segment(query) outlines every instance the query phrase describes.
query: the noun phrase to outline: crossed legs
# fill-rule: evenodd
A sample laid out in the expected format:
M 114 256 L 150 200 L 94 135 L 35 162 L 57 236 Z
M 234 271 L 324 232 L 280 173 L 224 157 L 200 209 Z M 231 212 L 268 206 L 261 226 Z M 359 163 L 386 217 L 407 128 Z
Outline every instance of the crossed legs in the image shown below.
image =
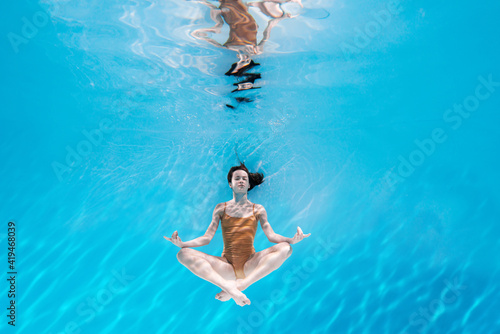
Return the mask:
M 245 278 L 237 281 L 237 284 L 241 291 L 244 290 L 254 283 L 280 267 L 284 262 L 292 253 L 292 248 L 289 243 L 283 242 L 256 253 L 251 257 L 247 261 L 244 266 Z
M 250 300 L 236 287 L 235 277 L 234 273 L 231 273 L 232 267 L 229 263 L 225 263 L 222 258 L 209 255 L 191 248 L 182 248 L 177 255 L 178 261 L 196 275 L 205 280 L 206 280 L 219 287 L 229 295 L 238 305 L 242 306 L 250 304 Z
M 248 259 L 244 266 L 245 279 L 236 279 L 236 286 L 238 290 L 243 291 L 254 283 L 280 267 L 284 262 L 292 253 L 292 248 L 288 242 L 282 242 L 254 254 Z M 222 301 L 228 301 L 231 297 L 224 290 L 216 295 L 216 298 Z
M 196 275 L 203 279 L 209 281 L 223 290 L 215 296 L 222 301 L 226 301 L 233 298 L 238 305 L 242 306 L 250 304 L 250 300 L 241 292 L 254 283 L 280 267 L 287 258 L 291 255 L 292 251 L 290 244 L 283 242 L 261 251 L 254 254 L 248 259 L 244 266 L 245 279 L 236 279 L 232 265 L 225 258 L 209 255 L 191 248 L 182 248 L 177 255 L 179 262 L 185 266 Z

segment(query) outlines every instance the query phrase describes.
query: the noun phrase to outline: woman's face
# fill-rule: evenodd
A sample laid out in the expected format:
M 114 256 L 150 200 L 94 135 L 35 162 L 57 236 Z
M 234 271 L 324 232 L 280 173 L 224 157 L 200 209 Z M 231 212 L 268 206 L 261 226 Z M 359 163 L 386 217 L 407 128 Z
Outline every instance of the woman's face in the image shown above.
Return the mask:
M 243 170 L 237 170 L 233 173 L 230 185 L 230 186 L 236 194 L 237 193 L 246 193 L 250 187 L 249 178 L 247 173 Z

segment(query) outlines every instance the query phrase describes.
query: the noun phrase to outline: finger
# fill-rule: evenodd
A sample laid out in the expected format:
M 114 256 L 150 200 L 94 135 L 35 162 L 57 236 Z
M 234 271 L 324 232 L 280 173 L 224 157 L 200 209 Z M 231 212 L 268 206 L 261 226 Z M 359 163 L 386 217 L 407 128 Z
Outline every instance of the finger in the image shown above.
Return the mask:
M 165 239 L 169 241 L 171 241 L 171 239 L 165 236 L 164 237 Z
M 304 236 L 304 237 L 308 237 L 312 234 L 310 233 L 305 235 Z
M 303 232 L 300 227 L 297 227 L 297 233 L 302 234 L 303 234 Z

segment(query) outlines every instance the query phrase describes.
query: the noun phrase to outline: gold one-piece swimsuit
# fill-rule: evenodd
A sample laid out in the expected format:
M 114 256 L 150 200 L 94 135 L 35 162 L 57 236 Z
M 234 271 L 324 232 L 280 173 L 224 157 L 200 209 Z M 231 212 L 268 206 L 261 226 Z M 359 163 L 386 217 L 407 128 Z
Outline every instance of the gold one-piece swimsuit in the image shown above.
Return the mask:
M 257 228 L 257 223 L 258 219 L 255 215 L 255 204 L 254 204 L 252 216 L 239 218 L 230 216 L 224 211 L 221 221 L 224 246 L 223 252 L 221 256 L 226 258 L 233 267 L 237 279 L 245 278 L 244 269 L 243 271 L 244 265 L 250 256 L 255 253 L 255 250 L 253 244 Z

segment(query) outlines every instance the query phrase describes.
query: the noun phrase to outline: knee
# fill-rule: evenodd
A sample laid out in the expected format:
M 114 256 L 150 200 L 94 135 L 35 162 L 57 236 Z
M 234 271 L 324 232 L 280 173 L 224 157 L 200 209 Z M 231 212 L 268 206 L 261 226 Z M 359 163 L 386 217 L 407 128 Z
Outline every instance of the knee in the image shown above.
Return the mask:
M 293 250 L 291 246 L 288 242 L 282 242 L 278 244 L 278 247 L 279 251 L 285 253 L 288 258 L 292 253 Z
M 187 248 L 181 248 L 179 252 L 177 254 L 177 258 L 180 263 L 186 262 L 186 260 L 190 258 L 189 254 L 191 253 L 191 249 Z

